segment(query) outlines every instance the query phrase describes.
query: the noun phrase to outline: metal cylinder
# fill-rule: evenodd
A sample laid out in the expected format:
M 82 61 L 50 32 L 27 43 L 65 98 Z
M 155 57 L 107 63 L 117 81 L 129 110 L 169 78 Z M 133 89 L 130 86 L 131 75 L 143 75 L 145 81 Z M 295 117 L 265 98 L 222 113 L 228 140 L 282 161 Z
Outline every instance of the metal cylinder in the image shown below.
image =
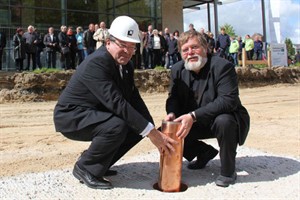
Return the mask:
M 176 132 L 180 129 L 181 125 L 181 122 L 163 121 L 162 124 L 162 132 L 179 143 L 178 145 L 174 145 L 175 151 L 170 155 L 166 155 L 163 153 L 161 153 L 160 158 L 160 175 L 158 185 L 159 189 L 165 192 L 179 192 L 181 186 L 182 164 L 183 150 L 184 140 L 180 139 L 176 136 Z

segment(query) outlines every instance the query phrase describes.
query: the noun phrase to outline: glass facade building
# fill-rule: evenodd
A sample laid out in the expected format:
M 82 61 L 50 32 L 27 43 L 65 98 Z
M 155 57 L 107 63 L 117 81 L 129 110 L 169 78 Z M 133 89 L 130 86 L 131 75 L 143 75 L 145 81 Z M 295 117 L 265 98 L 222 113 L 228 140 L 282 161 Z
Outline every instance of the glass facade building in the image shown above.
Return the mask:
M 0 0 L 0 30 L 6 34 L 7 42 L 3 57 L 3 70 L 15 70 L 14 66 L 12 46 L 12 39 L 17 27 L 22 27 L 25 31 L 29 25 L 33 25 L 41 33 L 46 34 L 51 25 L 58 32 L 61 25 L 71 26 L 75 27 L 80 26 L 87 30 L 89 23 L 99 24 L 102 20 L 106 23 L 108 28 L 114 18 L 121 15 L 128 15 L 135 19 L 138 23 L 141 30 L 146 31 L 149 24 L 151 24 L 155 27 L 160 30 L 162 29 L 162 17 L 161 0 L 49 0 Z

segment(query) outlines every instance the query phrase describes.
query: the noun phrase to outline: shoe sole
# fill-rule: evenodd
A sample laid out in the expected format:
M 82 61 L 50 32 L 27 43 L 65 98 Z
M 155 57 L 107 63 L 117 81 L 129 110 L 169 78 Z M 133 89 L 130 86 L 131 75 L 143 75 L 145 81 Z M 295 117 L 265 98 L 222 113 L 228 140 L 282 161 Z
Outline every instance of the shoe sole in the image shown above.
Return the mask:
M 215 183 L 217 186 L 224 187 L 229 187 L 227 186 L 235 184 L 237 178 L 237 174 L 235 172 L 234 176 L 231 181 L 229 181 L 225 182 L 220 180 L 216 180 Z
M 74 177 L 78 179 L 81 184 L 85 184 L 87 186 L 93 189 L 111 189 L 114 187 L 110 186 L 97 186 L 99 187 L 88 185 L 90 184 L 86 183 L 86 181 L 80 177 L 80 175 L 73 171 L 73 173 Z
M 200 165 L 202 166 L 193 166 L 198 164 L 191 164 L 186 167 L 191 170 L 196 170 L 205 168 L 209 161 L 210 161 L 215 158 L 218 154 L 219 153 L 217 150 L 205 164 L 204 166 Z M 194 162 L 196 162 L 195 160 Z

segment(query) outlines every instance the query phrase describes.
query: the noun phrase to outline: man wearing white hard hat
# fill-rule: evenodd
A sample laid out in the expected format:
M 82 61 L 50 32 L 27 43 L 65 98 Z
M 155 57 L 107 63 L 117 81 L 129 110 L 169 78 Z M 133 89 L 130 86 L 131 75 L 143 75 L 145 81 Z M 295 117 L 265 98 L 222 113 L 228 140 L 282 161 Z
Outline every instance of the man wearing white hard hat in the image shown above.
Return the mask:
M 108 169 L 129 150 L 140 141 L 147 136 L 151 141 L 161 152 L 172 153 L 174 150 L 173 146 L 176 142 L 159 131 L 155 129 L 153 120 L 134 83 L 134 76 L 133 66 L 130 60 L 135 50 L 136 43 L 140 43 L 138 24 L 131 18 L 127 16 L 120 16 L 113 21 L 109 30 L 110 36 L 106 41 L 106 45 L 101 47 L 83 61 L 79 66 L 66 87 L 60 96 L 54 111 L 54 122 L 56 131 L 60 132 L 66 137 L 73 140 L 84 141 L 91 141 L 89 148 L 83 153 L 75 164 L 73 171 L 73 175 L 81 182 L 94 189 L 108 189 L 112 188 L 112 184 L 104 177 L 117 174 L 118 172 Z

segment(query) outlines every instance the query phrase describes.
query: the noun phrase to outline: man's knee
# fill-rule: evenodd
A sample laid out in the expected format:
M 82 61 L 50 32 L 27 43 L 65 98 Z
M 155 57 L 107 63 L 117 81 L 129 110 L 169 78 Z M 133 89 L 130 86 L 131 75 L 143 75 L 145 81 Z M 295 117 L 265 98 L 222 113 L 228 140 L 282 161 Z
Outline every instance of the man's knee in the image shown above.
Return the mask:
M 215 125 L 223 127 L 229 127 L 229 129 L 232 125 L 236 124 L 236 121 L 233 115 L 229 114 L 222 114 L 220 115 L 219 115 L 215 118 L 214 123 Z
M 237 122 L 234 116 L 230 114 L 222 114 L 218 116 L 217 116 L 214 121 L 212 128 L 212 131 L 215 132 L 216 135 L 221 134 L 222 134 L 223 137 L 229 135 L 232 137 L 232 136 L 237 134 L 238 128 Z
M 126 122 L 123 120 L 117 117 L 113 117 L 110 121 L 110 122 L 106 124 L 106 129 L 105 127 L 103 131 L 105 132 L 104 134 L 112 137 L 114 136 L 119 137 L 120 140 L 125 138 L 128 132 L 129 128 Z

